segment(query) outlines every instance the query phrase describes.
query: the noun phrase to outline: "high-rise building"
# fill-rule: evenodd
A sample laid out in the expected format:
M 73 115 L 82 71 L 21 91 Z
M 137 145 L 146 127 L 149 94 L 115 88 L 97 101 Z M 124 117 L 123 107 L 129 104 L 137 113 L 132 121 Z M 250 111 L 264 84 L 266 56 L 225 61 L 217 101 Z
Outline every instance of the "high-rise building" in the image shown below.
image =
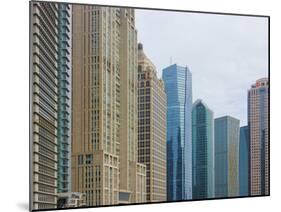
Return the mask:
M 146 201 L 146 169 L 145 165 L 137 162 L 137 47 L 136 30 L 134 26 L 134 10 L 96 6 L 74 5 L 72 12 L 72 30 L 73 82 L 72 109 L 73 119 L 72 126 L 73 130 L 72 145 L 72 190 L 86 194 L 86 202 L 87 206 L 98 205 L 106 205 L 122 203 L 132 203 Z
M 199 99 L 194 102 L 192 108 L 192 167 L 193 199 L 199 199 L 214 198 L 214 127 L 213 112 L 209 108 L 203 101 Z
M 138 90 L 138 75 L 137 71 L 138 63 L 137 35 L 137 31 L 135 25 L 135 14 L 133 9 L 121 9 L 120 12 L 120 95 L 121 99 L 120 122 L 120 189 L 122 193 L 126 192 L 130 193 L 129 203 L 146 202 L 146 172 L 142 172 L 146 169 L 143 163 L 138 163 L 138 104 L 137 100 Z M 135 177 L 135 171 L 137 172 Z
M 248 121 L 250 141 L 250 162 L 249 166 L 250 172 L 249 171 L 250 186 L 250 195 L 269 195 L 269 132 L 268 125 L 269 115 L 268 111 L 269 99 L 269 83 L 267 78 L 263 78 L 256 81 L 251 87 L 248 91 Z
M 215 197 L 219 198 L 222 197 L 233 197 L 239 195 L 239 131 L 240 121 L 234 117 L 228 116 L 224 116 L 215 119 Z
M 71 174 L 71 164 L 70 166 L 71 158 L 71 108 L 70 110 L 71 102 L 71 37 L 71 20 L 70 16 L 71 12 L 70 6 L 67 4 L 58 4 L 58 130 L 57 132 L 58 136 L 57 140 L 58 146 L 58 165 L 57 163 L 58 171 L 58 193 L 63 193 L 71 191 L 71 182 L 70 178 Z
M 30 2 L 31 22 L 31 54 L 30 58 L 31 76 L 31 110 L 32 117 L 31 128 L 32 148 L 31 161 L 32 187 L 31 198 L 32 204 L 31 209 L 47 209 L 56 208 L 58 196 L 58 192 L 68 192 L 70 187 L 70 180 L 69 176 L 70 172 L 70 157 L 69 153 L 70 145 L 70 120 L 71 120 L 69 108 L 70 104 L 70 76 L 71 72 L 70 55 L 70 37 L 69 33 L 70 25 L 70 7 L 66 4 L 60 4 L 44 2 Z
M 138 44 L 138 161 L 146 165 L 146 181 L 147 201 L 149 202 L 166 201 L 166 135 L 166 96 L 163 81 L 158 79 L 156 69 L 154 65 L 144 53 L 142 44 Z
M 240 127 L 240 131 L 239 150 L 239 196 L 248 196 L 249 194 L 249 169 L 249 127 L 247 126 L 242 126 L 244 127 Z
M 191 121 L 192 99 L 192 79 L 190 70 L 186 67 L 182 67 L 175 64 L 163 69 L 163 78 L 165 85 L 165 90 L 167 97 L 167 138 L 166 136 L 167 144 L 167 200 L 170 201 L 192 199 L 192 152 Z
M 86 206 L 118 204 L 119 180 L 119 159 L 118 154 L 120 143 L 120 137 L 119 133 L 120 127 L 120 67 L 118 42 L 120 37 L 116 29 L 118 24 L 117 9 L 92 6 L 72 5 L 72 58 L 73 70 L 72 87 L 73 87 L 72 98 L 72 191 L 86 193 Z M 114 46 L 112 41 L 114 39 L 115 44 Z

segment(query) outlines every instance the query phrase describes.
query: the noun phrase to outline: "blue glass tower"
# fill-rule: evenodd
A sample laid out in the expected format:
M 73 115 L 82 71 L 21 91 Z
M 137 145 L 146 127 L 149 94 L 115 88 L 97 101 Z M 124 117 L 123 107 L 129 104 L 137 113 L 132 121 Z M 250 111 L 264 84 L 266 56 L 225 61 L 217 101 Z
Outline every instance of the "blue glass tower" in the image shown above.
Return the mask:
M 163 78 L 165 85 L 165 90 L 167 97 L 167 200 L 170 201 L 192 199 L 192 151 L 191 122 L 192 100 L 192 78 L 190 70 L 186 67 L 182 67 L 175 64 L 163 69 Z
M 234 117 L 228 116 L 223 116 L 215 119 L 215 197 L 231 197 L 239 195 L 239 129 L 240 121 Z
M 214 198 L 214 138 L 213 113 L 208 107 L 202 100 L 197 100 L 192 107 L 192 169 L 193 199 L 199 199 Z
M 242 196 L 248 196 L 249 194 L 249 149 L 249 130 L 248 126 L 244 126 L 240 128 L 240 132 L 239 151 L 239 195 Z

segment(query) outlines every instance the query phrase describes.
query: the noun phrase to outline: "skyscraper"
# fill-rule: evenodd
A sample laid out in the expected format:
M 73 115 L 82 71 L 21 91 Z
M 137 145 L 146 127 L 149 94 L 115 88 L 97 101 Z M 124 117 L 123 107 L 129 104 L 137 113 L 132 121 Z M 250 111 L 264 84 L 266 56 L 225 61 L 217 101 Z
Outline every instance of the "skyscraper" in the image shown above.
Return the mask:
M 32 28 L 31 37 L 31 45 L 32 53 L 30 62 L 32 70 L 32 89 L 33 93 L 32 106 L 32 123 L 33 153 L 32 167 L 33 169 L 32 195 L 33 205 L 32 209 L 55 208 L 57 203 L 57 118 L 58 81 L 58 61 L 57 44 L 58 40 L 57 19 L 58 9 L 56 4 L 52 4 L 35 2 L 30 2 L 31 8 L 31 24 Z M 44 22 L 43 18 L 50 17 L 51 22 Z M 43 30 L 49 27 L 49 30 Z M 43 45 L 48 46 L 45 49 Z M 44 38 L 48 39 L 48 43 Z
M 32 96 L 31 100 L 32 120 L 31 126 L 32 150 L 31 164 L 32 170 L 32 191 L 31 195 L 32 205 L 32 209 L 49 209 L 57 207 L 58 192 L 68 192 L 70 187 L 70 180 L 69 176 L 70 170 L 70 157 L 69 153 L 70 145 L 70 128 L 69 124 L 71 119 L 69 110 L 70 102 L 70 77 L 71 72 L 70 55 L 70 37 L 69 33 L 70 25 L 70 7 L 66 4 L 59 4 L 44 2 L 30 2 L 31 22 L 31 48 L 32 53 L 30 58 L 31 76 L 31 88 Z
M 118 43 L 114 46 L 110 40 L 118 41 L 120 36 L 116 30 L 118 18 L 116 8 L 111 8 L 77 5 L 72 5 L 72 45 L 73 76 L 72 85 L 73 89 L 72 96 L 72 181 L 72 190 L 86 194 L 86 202 L 87 206 L 116 204 L 118 203 L 119 181 L 119 160 L 118 153 L 120 141 L 118 132 L 120 128 L 120 71 L 119 50 Z
M 199 199 L 214 198 L 214 126 L 213 113 L 203 101 L 199 99 L 193 103 L 192 110 L 192 167 L 193 199 Z
M 163 81 L 158 79 L 156 69 L 154 65 L 144 53 L 142 44 L 138 44 L 138 161 L 146 165 L 146 181 L 147 201 L 149 202 L 166 201 L 166 135 L 166 96 Z
M 239 196 L 248 196 L 249 194 L 249 169 L 249 127 L 247 126 L 242 126 L 244 127 L 240 127 L 240 132 L 239 151 Z
M 69 4 L 58 4 L 58 70 L 58 141 L 57 139 L 58 145 L 58 193 L 63 193 L 71 191 L 71 182 L 70 178 L 71 174 L 71 169 L 70 164 L 71 160 L 71 108 L 70 110 L 71 102 L 71 40 L 71 21 L 70 17 L 71 11 Z
M 74 5 L 72 17 L 73 26 L 72 30 L 73 40 L 73 100 L 72 111 L 73 115 L 72 162 L 72 185 L 73 191 L 86 193 L 86 205 L 105 205 L 123 203 L 132 203 L 145 201 L 146 197 L 146 166 L 137 162 L 137 47 L 136 30 L 134 26 L 134 10 L 130 9 L 111 8 L 107 7 Z
M 215 119 L 215 197 L 231 197 L 239 195 L 239 129 L 240 121 L 234 117 L 228 116 L 223 116 Z
M 138 71 L 137 73 L 138 61 L 137 36 L 137 31 L 135 25 L 135 14 L 134 9 L 122 9 L 120 11 L 120 95 L 121 99 L 120 126 L 120 189 L 122 193 L 126 192 L 130 193 L 130 198 L 128 202 L 133 203 L 142 202 L 146 202 L 146 166 L 142 163 L 138 163 L 138 104 L 137 100 L 138 84 Z
M 267 78 L 263 78 L 256 81 L 257 82 L 250 87 L 252 88 L 248 90 L 248 121 L 250 141 L 250 162 L 249 166 L 250 172 L 249 171 L 250 185 L 250 195 L 269 195 L 269 138 L 268 121 L 269 117 L 268 108 L 268 103 L 269 83 Z
M 175 64 L 163 69 L 163 78 L 165 85 L 165 90 L 167 97 L 167 177 L 167 201 L 192 199 L 192 155 L 191 122 L 192 98 L 192 82 L 191 73 L 187 67 L 182 67 Z

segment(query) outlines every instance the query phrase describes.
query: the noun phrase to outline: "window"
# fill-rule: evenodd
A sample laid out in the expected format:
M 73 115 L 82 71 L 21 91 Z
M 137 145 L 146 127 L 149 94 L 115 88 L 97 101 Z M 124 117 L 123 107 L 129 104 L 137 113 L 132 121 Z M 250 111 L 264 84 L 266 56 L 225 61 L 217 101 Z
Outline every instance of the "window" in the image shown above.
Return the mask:
M 83 163 L 83 155 L 78 155 L 78 165 L 82 165 Z
M 91 154 L 87 154 L 86 157 L 86 164 L 92 164 L 93 160 L 93 155 Z

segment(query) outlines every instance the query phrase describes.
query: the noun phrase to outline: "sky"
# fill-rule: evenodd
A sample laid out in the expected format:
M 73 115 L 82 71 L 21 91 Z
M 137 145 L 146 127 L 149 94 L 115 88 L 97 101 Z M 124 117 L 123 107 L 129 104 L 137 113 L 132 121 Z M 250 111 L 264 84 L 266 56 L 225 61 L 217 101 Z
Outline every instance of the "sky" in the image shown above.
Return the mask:
M 158 77 L 162 77 L 162 69 L 170 65 L 175 63 L 181 66 L 187 66 L 190 70 L 192 74 L 193 98 L 193 102 L 200 98 L 213 110 L 215 118 L 227 115 L 240 119 L 240 126 L 247 125 L 247 91 L 256 80 L 268 76 L 268 43 L 267 18 L 259 17 L 220 15 L 209 14 L 147 10 L 139 10 L 136 11 L 136 25 L 138 33 L 138 41 L 143 44 L 144 51 L 157 68 Z

